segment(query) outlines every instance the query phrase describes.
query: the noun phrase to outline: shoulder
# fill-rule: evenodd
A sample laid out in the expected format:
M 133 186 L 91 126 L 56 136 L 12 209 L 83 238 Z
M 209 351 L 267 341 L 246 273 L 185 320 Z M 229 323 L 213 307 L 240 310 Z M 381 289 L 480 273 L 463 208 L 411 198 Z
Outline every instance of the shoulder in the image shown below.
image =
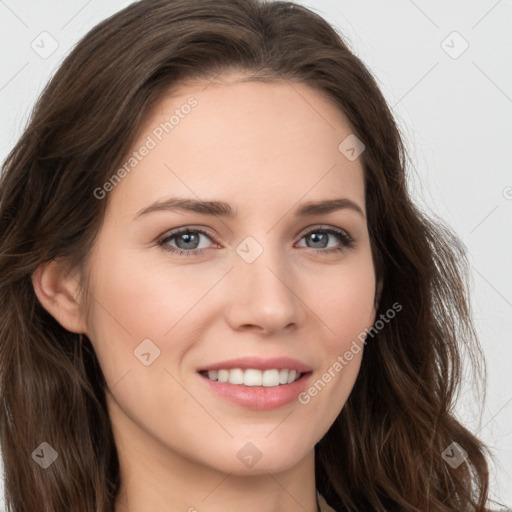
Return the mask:
M 317 491 L 317 498 L 320 510 L 320 512 L 336 512 L 336 510 L 329 506 L 322 495 Z
M 317 497 L 320 510 L 320 512 L 336 512 L 336 510 L 329 506 L 322 495 L 317 491 Z M 499 509 L 488 509 L 488 512 L 512 512 L 512 509 L 508 508 L 503 508 Z

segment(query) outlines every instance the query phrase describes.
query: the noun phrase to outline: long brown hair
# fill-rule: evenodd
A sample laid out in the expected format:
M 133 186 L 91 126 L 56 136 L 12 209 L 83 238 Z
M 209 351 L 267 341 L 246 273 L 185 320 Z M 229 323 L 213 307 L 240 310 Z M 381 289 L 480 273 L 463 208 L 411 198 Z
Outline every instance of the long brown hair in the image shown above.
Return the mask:
M 477 371 L 483 358 L 472 324 L 466 286 L 467 266 L 464 247 L 449 229 L 425 216 L 410 200 L 406 182 L 407 155 L 398 128 L 372 75 L 327 22 L 307 8 L 288 2 L 264 2 L 256 0 L 141 0 L 100 23 L 85 36 L 64 61 L 39 98 L 24 133 L 4 163 L 0 186 L 0 381 L 2 405 L 0 409 L 1 446 L 4 460 L 6 503 L 10 512 L 112 512 L 120 483 L 118 456 L 105 401 L 106 383 L 89 339 L 66 330 L 38 303 L 30 278 L 39 263 L 62 257 L 72 268 L 83 268 L 102 221 L 108 197 L 100 201 L 94 193 L 119 168 L 148 110 L 175 85 L 198 79 L 211 79 L 223 71 L 240 70 L 255 80 L 302 82 L 327 95 L 341 110 L 366 148 L 361 156 L 365 175 L 368 226 L 377 275 L 384 282 L 377 317 L 397 303 L 404 309 L 368 342 L 354 389 L 334 424 L 315 448 L 316 487 L 337 511 L 485 511 L 488 499 L 487 448 L 453 416 L 453 407 L 462 373 L 461 350 L 466 348 Z M 45 441 L 57 451 L 58 459 L 43 472 L 30 455 Z M 468 453 L 465 462 L 454 468 L 441 455 L 454 441 Z

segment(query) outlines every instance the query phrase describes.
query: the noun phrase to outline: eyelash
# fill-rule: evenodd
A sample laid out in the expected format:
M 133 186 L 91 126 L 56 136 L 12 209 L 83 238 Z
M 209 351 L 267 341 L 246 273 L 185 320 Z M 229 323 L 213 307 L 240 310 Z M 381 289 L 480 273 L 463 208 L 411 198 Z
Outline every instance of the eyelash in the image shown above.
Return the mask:
M 199 256 L 207 249 L 201 249 L 185 250 L 172 247 L 166 244 L 174 238 L 184 233 L 199 233 L 204 235 L 211 239 L 213 242 L 218 243 L 213 235 L 201 229 L 193 228 L 189 226 L 187 227 L 177 229 L 169 233 L 158 241 L 158 245 L 165 251 L 177 254 L 181 256 Z M 321 254 L 328 255 L 335 253 L 340 253 L 354 246 L 354 240 L 343 230 L 332 228 L 315 227 L 302 235 L 301 239 L 313 233 L 325 233 L 334 235 L 343 244 L 340 246 L 328 249 L 321 249 L 307 248 Z

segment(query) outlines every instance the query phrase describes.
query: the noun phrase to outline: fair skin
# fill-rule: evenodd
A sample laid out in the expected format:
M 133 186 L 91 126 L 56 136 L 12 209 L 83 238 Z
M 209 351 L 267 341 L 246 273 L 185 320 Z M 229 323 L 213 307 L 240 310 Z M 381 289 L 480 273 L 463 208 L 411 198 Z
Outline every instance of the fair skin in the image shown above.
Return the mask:
M 343 114 L 318 92 L 301 83 L 243 81 L 239 75 L 225 75 L 212 83 L 189 84 L 165 97 L 144 121 L 132 151 L 142 146 L 154 129 L 193 95 L 199 104 L 109 192 L 107 213 L 89 259 L 90 296 L 94 298 L 91 318 L 86 319 L 77 299 L 78 271 L 66 276 L 57 260 L 39 267 L 32 278 L 40 302 L 69 331 L 85 333 L 92 342 L 108 384 L 107 401 L 120 461 L 122 483 L 115 512 L 158 512 L 243 510 L 247 512 L 316 512 L 314 445 L 323 437 L 345 404 L 360 369 L 362 350 L 306 405 L 296 400 L 271 410 L 255 410 L 229 401 L 212 391 L 197 370 L 212 363 L 247 356 L 296 358 L 311 367 L 310 384 L 318 380 L 375 319 L 375 276 L 367 227 L 362 163 L 359 158 L 350 162 L 337 147 L 352 132 Z M 232 218 L 193 212 L 161 210 L 137 216 L 141 209 L 168 197 L 225 201 L 239 212 Z M 174 229 L 187 226 L 207 231 L 211 236 L 200 235 L 199 255 L 180 255 L 164 250 L 193 247 L 180 235 L 160 246 L 157 242 Z M 348 207 L 301 218 L 294 213 L 305 202 L 346 198 L 362 210 Z M 250 235 L 264 251 L 250 264 L 241 257 L 236 248 Z M 133 352 L 148 337 L 161 353 L 148 367 Z M 251 442 L 262 456 L 252 467 L 242 463 L 237 453 Z M 326 235 L 320 228 L 344 230 L 355 242 L 349 248 L 333 234 Z M 325 252 L 338 246 L 342 251 Z

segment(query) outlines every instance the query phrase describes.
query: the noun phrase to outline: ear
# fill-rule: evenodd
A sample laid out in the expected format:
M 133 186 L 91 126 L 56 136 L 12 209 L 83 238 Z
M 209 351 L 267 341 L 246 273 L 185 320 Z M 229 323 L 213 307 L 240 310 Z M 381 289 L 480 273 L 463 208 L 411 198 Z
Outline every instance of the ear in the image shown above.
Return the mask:
M 77 333 L 86 333 L 86 327 L 80 307 L 77 301 L 79 287 L 78 285 L 79 281 L 77 275 L 66 270 L 59 258 L 48 262 L 41 263 L 32 274 L 32 281 L 35 293 L 41 304 L 57 321 L 61 325 L 69 331 Z

